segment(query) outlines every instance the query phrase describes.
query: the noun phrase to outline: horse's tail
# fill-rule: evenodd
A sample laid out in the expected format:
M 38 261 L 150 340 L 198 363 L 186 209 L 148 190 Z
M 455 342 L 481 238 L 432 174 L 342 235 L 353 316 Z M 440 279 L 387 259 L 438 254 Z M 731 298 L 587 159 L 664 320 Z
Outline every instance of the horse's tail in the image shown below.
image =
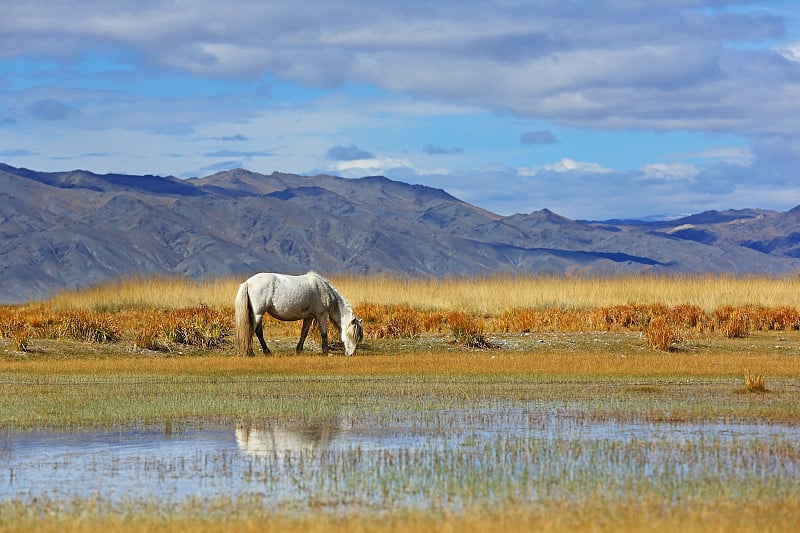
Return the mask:
M 254 355 L 252 345 L 252 338 L 254 331 L 254 319 L 248 291 L 248 286 L 246 282 L 241 284 L 237 293 L 234 305 L 235 313 L 235 337 L 239 355 L 246 355 L 250 356 Z

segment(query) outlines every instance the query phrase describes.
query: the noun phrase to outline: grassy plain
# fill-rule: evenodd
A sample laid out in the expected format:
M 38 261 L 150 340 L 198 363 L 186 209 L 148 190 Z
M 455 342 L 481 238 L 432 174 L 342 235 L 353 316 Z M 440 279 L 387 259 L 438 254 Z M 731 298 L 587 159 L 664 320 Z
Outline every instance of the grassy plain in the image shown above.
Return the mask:
M 231 343 L 232 299 L 240 280 L 134 279 L 58 294 L 49 300 L 0 309 L 0 432 L 48 428 L 129 427 L 323 417 L 333 413 L 389 419 L 397 410 L 424 413 L 507 402 L 511 405 L 545 404 L 576 411 L 594 420 L 664 422 L 723 422 L 800 424 L 800 280 L 793 278 L 706 276 L 581 278 L 500 276 L 487 278 L 415 279 L 377 277 L 333 277 L 332 282 L 364 318 L 366 338 L 355 357 L 321 357 L 313 340 L 302 357 L 293 355 L 299 325 L 269 322 L 264 331 L 276 356 L 237 357 Z M 412 524 L 429 531 L 533 530 L 552 531 L 687 530 L 785 531 L 800 519 L 797 496 L 775 489 L 755 497 L 744 487 L 730 487 L 707 497 L 670 503 L 650 493 L 608 499 L 600 491 L 583 500 L 557 499 L 532 507 L 511 500 L 499 508 L 389 514 L 275 514 L 248 500 L 194 503 L 168 508 L 109 509 L 104 501 L 0 501 L 0 531 L 192 530 L 369 531 L 407 530 Z M 745 376 L 762 377 L 765 392 L 747 392 Z M 666 346 L 650 341 L 657 322 L 669 337 Z
M 352 305 L 368 303 L 403 305 L 422 310 L 458 310 L 481 315 L 498 314 L 504 310 L 524 307 L 569 309 L 593 308 L 631 303 L 644 304 L 657 303 L 672 306 L 683 304 L 696 305 L 707 311 L 727 306 L 800 307 L 800 278 L 792 276 L 677 275 L 583 276 L 568 277 L 554 276 L 499 275 L 482 277 L 418 278 L 378 275 L 374 276 L 332 276 L 330 280 Z M 211 280 L 197 281 L 180 278 L 151 278 L 125 279 L 78 290 L 65 291 L 55 295 L 47 304 L 57 308 L 157 308 L 187 308 L 203 304 L 215 307 L 231 306 L 241 278 L 216 278 Z
M 244 358 L 215 354 L 137 356 L 107 352 L 89 357 L 63 357 L 58 354 L 0 361 L 0 428 L 52 428 L 153 425 L 182 420 L 195 421 L 260 420 L 283 416 L 305 418 L 344 412 L 352 416 L 406 410 L 420 411 L 481 405 L 495 401 L 560 403 L 585 407 L 599 420 L 774 422 L 800 424 L 800 337 L 796 333 L 781 341 L 768 333 L 750 340 L 739 354 L 730 350 L 731 340 L 703 353 L 653 353 L 635 337 L 615 334 L 588 339 L 580 335 L 550 335 L 526 349 L 468 350 L 455 348 L 443 339 L 424 338 L 425 347 L 398 346 L 400 341 L 381 341 L 399 347 L 395 355 L 364 353 L 353 358 L 311 355 Z M 744 393 L 744 376 L 750 368 L 764 374 L 768 393 L 757 395 Z

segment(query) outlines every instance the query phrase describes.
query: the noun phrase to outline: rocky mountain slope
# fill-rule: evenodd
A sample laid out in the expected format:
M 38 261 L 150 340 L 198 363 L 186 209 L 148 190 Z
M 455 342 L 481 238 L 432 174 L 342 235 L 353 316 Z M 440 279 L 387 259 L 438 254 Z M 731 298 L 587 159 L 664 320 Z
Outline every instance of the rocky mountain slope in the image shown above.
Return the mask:
M 190 180 L 153 176 L 98 175 L 83 171 L 42 173 L 0 164 L 0 303 L 12 303 L 43 297 L 52 292 L 130 275 L 246 276 L 259 271 L 305 272 L 311 268 L 326 274 L 346 272 L 365 274 L 384 272 L 412 275 L 486 274 L 496 272 L 576 273 L 673 272 L 787 273 L 800 271 L 800 207 L 784 213 L 761 210 L 709 212 L 670 222 L 586 222 L 567 219 L 547 210 L 504 217 L 465 203 L 441 190 L 374 177 L 347 179 L 324 175 L 310 177 L 278 173 L 264 175 L 239 169 Z

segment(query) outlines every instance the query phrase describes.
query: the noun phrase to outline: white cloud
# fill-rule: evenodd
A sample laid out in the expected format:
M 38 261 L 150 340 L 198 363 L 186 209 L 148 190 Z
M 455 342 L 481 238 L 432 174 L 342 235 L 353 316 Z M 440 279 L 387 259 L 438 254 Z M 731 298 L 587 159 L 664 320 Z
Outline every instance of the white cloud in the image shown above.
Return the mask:
M 667 181 L 680 180 L 684 181 L 693 179 L 699 173 L 699 169 L 695 166 L 691 164 L 683 163 L 654 163 L 648 164 L 642 167 L 643 178 Z
M 243 0 L 175 2 L 134 0 L 65 2 L 7 2 L 0 18 L 0 68 L 4 68 L 0 98 L 0 141 L 9 163 L 42 170 L 63 170 L 63 157 L 91 170 L 185 175 L 201 171 L 210 162 L 203 153 L 242 159 L 256 172 L 332 172 L 353 177 L 376 174 L 463 191 L 473 203 L 503 212 L 547 207 L 574 217 L 647 215 L 658 211 L 658 203 L 669 203 L 675 211 L 756 206 L 757 201 L 790 201 L 800 161 L 800 78 L 800 40 L 773 46 L 794 28 L 755 0 L 624 2 L 601 0 L 581 3 L 581 10 L 568 2 L 481 2 L 437 3 L 300 0 L 296 2 Z M 613 170 L 594 161 L 607 159 L 587 139 L 609 131 L 723 132 L 726 139 L 746 139 L 751 145 L 702 149 L 682 143 L 636 156 L 637 140 L 631 137 L 629 165 L 616 156 Z M 742 205 L 731 193 L 756 184 L 762 190 L 782 192 Z M 325 155 L 332 146 L 364 148 L 356 160 L 331 160 Z M 492 179 L 469 169 L 527 165 L 544 160 L 553 163 L 499 172 Z M 80 68 L 88 54 L 112 66 L 83 74 Z M 508 117 L 502 126 L 475 120 L 483 115 Z M 419 153 L 428 144 L 428 152 L 451 151 L 451 156 L 434 158 Z M 239 140 L 235 151 L 219 146 L 226 138 Z M 551 177 L 546 187 L 531 186 L 536 176 Z M 571 137 L 568 132 L 584 127 L 592 132 Z M 532 132 L 524 146 L 518 141 L 525 131 Z M 444 163 L 453 168 L 423 168 Z
M 404 174 L 423 175 L 446 175 L 450 173 L 450 170 L 445 168 L 433 169 L 420 169 L 410 160 L 407 159 L 379 156 L 373 158 L 344 161 L 337 162 L 333 168 L 336 172 L 345 177 L 361 177 L 365 175 L 390 174 L 400 172 Z
M 742 166 L 751 166 L 754 160 L 754 156 L 749 146 L 720 146 L 699 151 L 682 154 L 677 154 L 673 157 L 682 158 L 702 159 L 715 160 L 719 162 Z
M 776 51 L 786 58 L 792 61 L 796 62 L 800 62 L 800 41 L 794 42 L 783 45 L 776 48 Z
M 534 176 L 543 172 L 567 173 L 586 174 L 607 174 L 612 172 L 612 170 L 596 163 L 588 162 L 579 162 L 569 158 L 564 158 L 555 163 L 541 166 L 536 166 L 529 168 L 524 168 L 518 169 L 519 175 L 526 176 Z
M 797 42 L 759 50 L 752 44 L 780 39 L 788 22 L 765 12 L 755 0 L 721 0 L 710 5 L 705 2 L 589 2 L 578 9 L 556 3 L 461 2 L 456 16 L 448 3 L 404 4 L 346 0 L 334 3 L 306 0 L 296 2 L 231 0 L 222 4 L 208 0 L 193 1 L 190 8 L 174 2 L 102 2 L 90 0 L 73 5 L 56 2 L 11 2 L 4 10 L 0 26 L 0 56 L 48 54 L 78 58 L 83 48 L 132 51 L 130 58 L 144 68 L 167 68 L 214 77 L 257 79 L 266 74 L 319 87 L 367 84 L 427 99 L 553 120 L 573 125 L 716 131 L 738 127 L 751 133 L 772 132 L 794 133 L 800 108 L 800 85 L 792 67 L 775 61 L 776 51 L 797 62 L 800 46 Z
M 387 169 L 396 168 L 408 168 L 413 169 L 414 167 L 411 161 L 406 159 L 400 159 L 384 157 L 375 157 L 367 159 L 359 159 L 344 161 L 339 161 L 335 166 L 336 170 L 342 173 L 348 173 L 355 170 L 357 172 L 379 172 Z

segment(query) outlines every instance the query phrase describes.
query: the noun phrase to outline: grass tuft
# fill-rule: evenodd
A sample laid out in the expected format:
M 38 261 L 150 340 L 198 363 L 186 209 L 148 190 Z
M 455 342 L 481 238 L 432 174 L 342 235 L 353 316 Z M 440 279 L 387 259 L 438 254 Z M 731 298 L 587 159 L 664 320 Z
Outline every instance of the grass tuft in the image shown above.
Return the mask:
M 108 343 L 117 342 L 121 337 L 121 331 L 113 315 L 86 310 L 63 311 L 58 320 L 56 336 L 60 338 L 68 338 L 93 343 Z
M 765 385 L 765 378 L 763 374 L 758 374 L 746 369 L 744 377 L 744 392 L 749 393 L 764 393 L 768 392 Z
M 216 348 L 224 346 L 229 340 L 233 331 L 233 326 L 230 313 L 225 310 L 215 309 L 205 305 L 199 307 L 177 310 L 169 313 L 163 327 L 164 338 L 169 342 L 205 348 Z
M 714 315 L 718 329 L 726 338 L 745 338 L 750 334 L 751 324 L 750 314 L 747 309 L 738 308 L 730 306 L 725 306 L 715 311 Z
M 488 340 L 483 326 L 479 320 L 472 316 L 462 312 L 455 311 L 449 314 L 447 318 L 447 322 L 457 343 L 464 346 L 472 348 L 497 348 L 497 345 Z
M 675 343 L 679 341 L 679 336 L 674 327 L 663 316 L 657 316 L 651 320 L 644 330 L 644 335 L 646 343 L 651 348 L 662 351 L 670 351 Z
M 368 327 L 368 336 L 381 339 L 386 338 L 394 339 L 401 338 L 416 338 L 422 331 L 422 326 L 420 320 L 419 313 L 407 306 L 380 306 L 373 304 L 371 309 L 364 309 L 373 324 L 372 327 Z M 382 308 L 382 312 L 376 312 L 376 308 Z

